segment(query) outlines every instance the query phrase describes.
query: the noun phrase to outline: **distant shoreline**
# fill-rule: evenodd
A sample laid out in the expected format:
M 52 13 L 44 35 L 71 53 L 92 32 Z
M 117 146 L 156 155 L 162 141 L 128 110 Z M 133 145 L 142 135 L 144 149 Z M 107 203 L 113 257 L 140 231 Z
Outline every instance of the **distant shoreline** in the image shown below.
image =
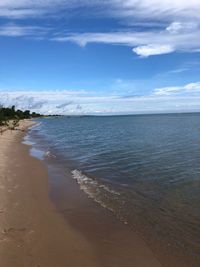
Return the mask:
M 65 115 L 51 115 L 45 116 L 42 118 L 53 118 L 58 117 L 56 118 L 65 117 L 71 118 L 82 117 L 113 117 L 136 116 L 143 116 L 164 115 L 179 115 L 183 114 L 187 115 L 194 114 L 200 115 L 200 111 L 194 111 L 190 112 L 161 112 L 155 113 L 157 112 L 149 113 L 142 113 L 118 114 L 110 114 L 92 115 L 88 114 L 72 115 L 67 114 Z

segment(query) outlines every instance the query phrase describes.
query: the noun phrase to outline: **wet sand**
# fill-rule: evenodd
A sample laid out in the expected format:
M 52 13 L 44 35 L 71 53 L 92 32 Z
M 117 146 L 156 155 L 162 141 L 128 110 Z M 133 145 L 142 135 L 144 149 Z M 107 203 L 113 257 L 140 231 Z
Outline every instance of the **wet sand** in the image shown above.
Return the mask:
M 95 266 L 108 267 L 130 267 L 159 267 L 163 266 L 159 262 L 151 250 L 139 236 L 122 223 L 116 220 L 113 215 L 93 202 L 88 199 L 71 181 L 70 173 L 65 173 L 66 183 L 68 195 L 66 197 L 66 190 L 62 189 L 63 184 L 58 182 L 64 179 L 61 171 L 58 177 L 56 168 L 49 169 L 39 160 L 29 156 L 29 146 L 20 143 L 25 132 L 9 130 L 0 135 L 0 266 L 7 267 L 59 267 L 74 266 L 97 267 Z M 33 123 L 27 120 L 21 127 L 25 129 Z M 51 174 L 48 181 L 48 170 Z M 50 192 L 51 201 L 49 197 Z

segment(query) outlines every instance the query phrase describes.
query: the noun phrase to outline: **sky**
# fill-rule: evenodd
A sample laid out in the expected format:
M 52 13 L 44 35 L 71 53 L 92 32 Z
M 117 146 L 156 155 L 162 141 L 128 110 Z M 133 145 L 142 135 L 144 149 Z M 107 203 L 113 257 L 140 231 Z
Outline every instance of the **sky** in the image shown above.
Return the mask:
M 14 105 L 20 109 L 28 109 L 45 114 L 67 114 L 72 115 L 87 114 L 98 115 L 179 112 L 200 112 L 200 0 L 194 0 L 74 0 L 0 0 L 0 104 L 7 106 Z

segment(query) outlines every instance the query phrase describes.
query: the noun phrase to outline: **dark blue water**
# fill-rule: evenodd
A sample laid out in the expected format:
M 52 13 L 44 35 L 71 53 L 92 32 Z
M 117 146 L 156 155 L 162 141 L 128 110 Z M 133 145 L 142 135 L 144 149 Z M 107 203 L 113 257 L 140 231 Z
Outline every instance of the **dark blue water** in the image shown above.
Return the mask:
M 96 201 L 114 212 L 118 218 L 141 232 L 149 243 L 161 245 L 166 245 L 166 240 L 169 247 L 176 247 L 176 251 L 183 251 L 196 259 L 200 251 L 200 136 L 200 114 L 170 114 L 168 115 L 149 115 L 102 117 L 77 117 L 71 118 L 63 117 L 42 119 L 42 124 L 32 130 L 31 134 L 37 141 L 43 150 L 63 161 L 65 165 L 71 168 L 73 176 L 88 195 Z

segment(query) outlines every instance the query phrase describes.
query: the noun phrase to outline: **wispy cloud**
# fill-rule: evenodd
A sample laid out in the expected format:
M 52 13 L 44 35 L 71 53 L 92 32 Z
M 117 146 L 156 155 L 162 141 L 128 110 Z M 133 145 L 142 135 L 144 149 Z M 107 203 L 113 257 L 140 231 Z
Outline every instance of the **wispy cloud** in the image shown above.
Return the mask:
M 133 52 L 142 57 L 146 57 L 154 55 L 158 55 L 175 52 L 200 52 L 200 0 L 184 0 L 180 1 L 168 0 L 163 1 L 157 0 L 106 0 L 108 1 L 96 0 L 93 1 L 85 0 L 0 0 L 0 17 L 5 17 L 9 19 L 24 19 L 32 17 L 36 18 L 40 17 L 44 20 L 53 14 L 52 20 L 57 19 L 59 16 L 74 13 L 70 11 L 80 8 L 82 13 L 87 12 L 88 17 L 97 15 L 101 18 L 110 17 L 120 19 L 124 24 L 123 30 L 119 31 L 101 32 L 93 32 L 73 33 L 66 35 L 59 35 L 59 29 L 54 29 L 53 33 L 56 38 L 50 38 L 51 40 L 58 41 L 67 42 L 71 41 L 83 46 L 89 43 L 100 43 L 126 45 L 132 47 Z M 23 36 L 35 34 L 37 30 L 34 26 L 27 26 L 5 25 L 1 30 L 1 35 L 12 36 Z M 126 30 L 126 23 L 130 23 L 134 30 Z M 147 28 L 147 23 L 158 26 Z
M 175 51 L 182 52 L 195 52 L 200 51 L 200 28 L 197 28 L 193 31 L 187 29 L 184 33 L 182 32 L 175 34 L 166 29 L 159 31 L 128 32 L 95 33 L 73 33 L 66 36 L 50 37 L 53 31 L 51 28 L 16 24 L 17 23 L 7 23 L 0 26 L 0 36 L 21 37 L 31 36 L 36 38 L 43 37 L 59 42 L 74 42 L 81 46 L 85 46 L 89 43 L 98 43 L 113 44 L 124 45 L 132 47 L 133 52 L 142 57 L 147 57 L 153 55 L 158 55 L 170 53 Z
M 35 26 L 27 26 L 19 25 L 12 23 L 6 23 L 8 24 L 1 25 L 0 28 L 0 36 L 17 37 L 34 36 L 38 36 L 36 37 L 43 36 L 50 30 L 47 28 L 46 28 Z
M 191 24 L 188 28 L 186 23 L 179 23 L 179 27 L 176 28 L 176 33 L 171 29 L 175 27 L 171 25 L 171 24 L 166 28 L 162 30 L 158 30 L 134 32 L 123 32 L 101 33 L 77 33 L 71 34 L 67 36 L 54 38 L 54 40 L 63 42 L 68 41 L 74 42 L 80 45 L 80 46 L 84 46 L 89 43 L 97 43 L 114 44 L 125 45 L 133 47 L 133 52 L 143 57 L 147 57 L 153 55 L 157 55 L 169 53 L 176 51 L 181 52 L 195 52 L 200 51 L 200 28 L 198 28 L 196 23 L 192 31 L 191 29 Z
M 160 20 L 160 18 L 167 20 L 172 20 L 176 18 L 182 19 L 186 17 L 191 18 L 195 18 L 199 19 L 198 12 L 200 9 L 200 2 L 197 0 L 193 0 L 189 1 L 185 0 L 175 0 L 177 1 L 171 0 L 166 0 L 162 1 L 158 0 L 139 0 L 141 1 L 135 0 L 111 0 L 111 1 L 115 7 L 119 10 L 121 9 L 124 16 L 136 16 L 142 18 L 150 18 L 154 20 L 156 19 Z
M 21 19 L 33 17 L 39 18 L 37 17 L 49 16 L 53 14 L 59 14 L 59 12 L 66 12 L 79 7 L 86 7 L 90 6 L 92 7 L 100 4 L 102 5 L 104 1 L 96 0 L 92 1 L 88 0 L 1 0 L 0 3 L 0 16 L 2 17 L 18 19 Z
M 69 9 L 80 7 L 99 7 L 99 12 L 112 16 L 123 17 L 131 17 L 146 18 L 156 20 L 155 18 L 165 20 L 183 19 L 186 17 L 199 20 L 200 3 L 199 0 L 189 0 L 191 1 L 183 0 L 179 1 L 169 0 L 160 1 L 160 0 L 106 0 L 108 1 L 100 0 L 95 0 L 91 1 L 87 0 L 16 0 L 1 0 L 0 5 L 1 14 L 3 17 L 5 11 L 5 16 L 9 16 L 10 11 L 10 16 L 15 15 L 14 11 L 16 11 L 24 17 L 25 15 L 29 16 L 31 13 L 36 15 L 37 14 L 56 12 L 56 10 Z
M 197 83 L 190 83 L 183 86 L 176 86 L 170 87 L 158 88 L 154 90 L 153 94 L 157 96 L 162 96 L 179 95 L 183 95 L 187 94 L 191 95 L 198 94 L 199 96 L 200 90 L 200 82 L 195 82 Z
M 57 1 L 53 0 L 34 0 L 36 1 L 30 0 L 19 0 L 15 1 L 11 0 L 1 0 L 0 3 L 0 16 L 2 17 L 18 19 L 32 17 L 37 17 L 51 12 L 51 10 Z M 62 3 L 62 1 L 58 1 L 58 5 Z

